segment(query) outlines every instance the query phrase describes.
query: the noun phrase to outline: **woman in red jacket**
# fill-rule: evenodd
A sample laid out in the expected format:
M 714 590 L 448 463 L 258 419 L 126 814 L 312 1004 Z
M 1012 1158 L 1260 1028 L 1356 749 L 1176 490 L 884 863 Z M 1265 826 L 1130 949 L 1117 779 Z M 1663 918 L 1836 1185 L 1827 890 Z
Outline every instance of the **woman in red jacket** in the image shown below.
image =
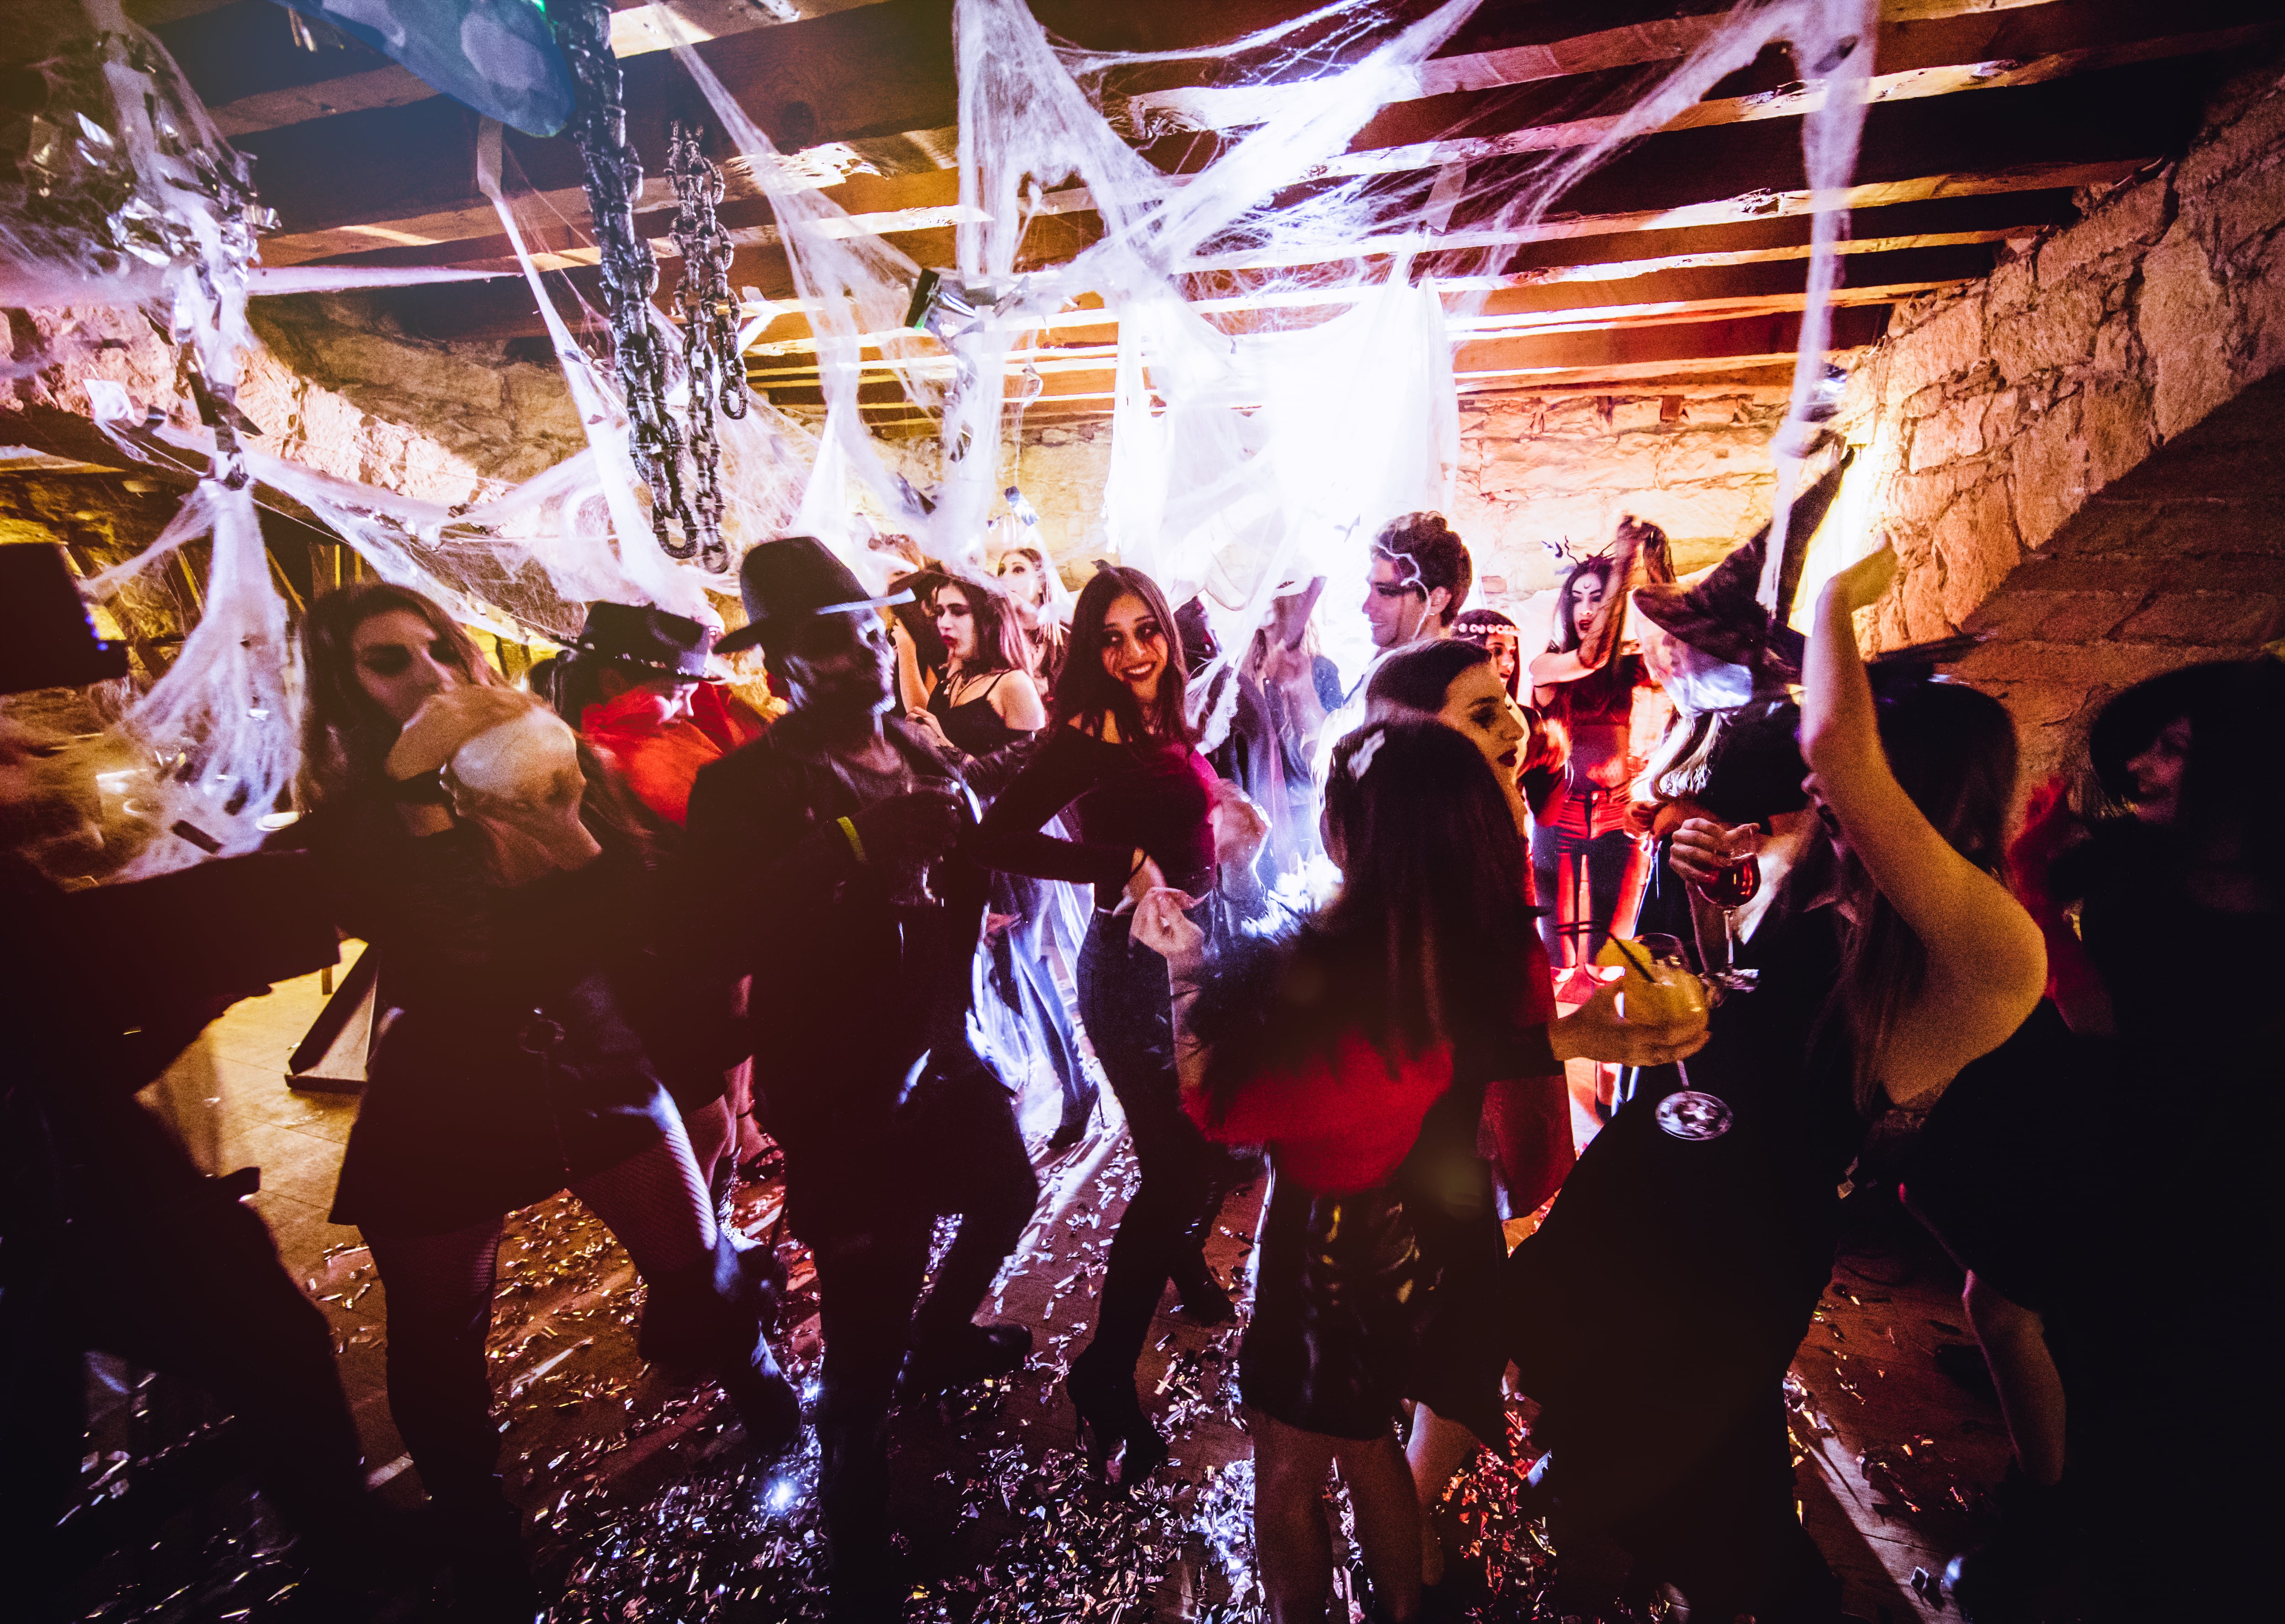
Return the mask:
M 1319 1498 L 1329 1467 L 1340 1466 L 1381 1617 L 1402 1621 L 1420 1610 L 1421 1524 L 1413 1483 L 1395 1429 L 1431 1321 L 1456 1306 L 1439 1289 L 1481 1230 L 1491 1196 L 1475 1138 L 1488 1080 L 1558 1071 L 1564 1051 L 1632 1049 L 1684 1055 L 1702 1040 L 1702 1021 L 1670 1029 L 1622 1028 L 1606 987 L 1579 1016 L 1552 1027 L 1522 1019 L 1526 991 L 1537 968 L 1520 844 L 1504 795 L 1479 750 L 1453 729 L 1424 721 L 1370 726 L 1337 746 L 1323 805 L 1325 846 L 1345 876 L 1339 898 L 1284 945 L 1227 949 L 1199 993 L 1201 937 L 1171 892 L 1153 892 L 1138 910 L 1135 939 L 1167 955 L 1175 977 L 1179 1059 L 1188 1110 L 1212 1139 L 1268 1145 L 1276 1177 L 1264 1216 L 1254 1314 L 1240 1351 L 1239 1383 L 1256 1448 L 1256 1547 L 1275 1624 L 1324 1619 L 1332 1556 Z

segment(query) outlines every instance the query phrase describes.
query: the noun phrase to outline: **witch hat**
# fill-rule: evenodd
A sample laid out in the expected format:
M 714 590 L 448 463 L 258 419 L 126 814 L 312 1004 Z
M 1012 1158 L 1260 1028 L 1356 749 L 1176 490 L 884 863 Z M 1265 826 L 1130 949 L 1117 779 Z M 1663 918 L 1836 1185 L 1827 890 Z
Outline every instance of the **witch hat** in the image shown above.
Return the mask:
M 1787 624 L 1809 543 L 1832 505 L 1854 453 L 1846 451 L 1821 478 L 1802 493 L 1790 508 L 1786 543 L 1779 573 L 1779 608 L 1774 615 L 1756 600 L 1770 528 L 1766 523 L 1747 542 L 1726 555 L 1705 577 L 1687 588 L 1673 584 L 1653 584 L 1637 588 L 1632 597 L 1637 610 L 1677 639 L 1724 663 L 1761 668 L 1781 681 L 1797 680 L 1806 640 Z

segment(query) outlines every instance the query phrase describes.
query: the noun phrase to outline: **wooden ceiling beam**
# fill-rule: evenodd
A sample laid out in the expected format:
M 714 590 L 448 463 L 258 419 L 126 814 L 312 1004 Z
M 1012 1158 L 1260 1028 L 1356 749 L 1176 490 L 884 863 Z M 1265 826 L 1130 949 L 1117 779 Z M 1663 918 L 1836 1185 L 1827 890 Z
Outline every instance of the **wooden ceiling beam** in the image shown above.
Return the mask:
M 1464 388 L 1511 388 L 1569 375 L 1636 381 L 1783 365 L 1790 361 L 1797 342 L 1801 318 L 1798 315 L 1773 314 L 1731 320 L 1493 340 L 1461 345 L 1454 362 Z M 1040 404 L 1089 399 L 1108 402 L 1113 376 L 1108 366 L 1045 373 Z M 1877 340 L 1887 326 L 1887 306 L 1835 311 L 1833 353 L 1853 350 Z M 883 415 L 899 415 L 907 405 L 896 383 L 884 380 L 860 383 L 860 400 Z M 823 404 L 818 387 L 788 384 L 769 390 L 773 404 L 795 410 Z
M 699 51 L 783 149 L 935 127 L 953 117 L 947 0 L 891 0 L 882 4 L 700 45 Z M 239 140 L 257 159 L 264 197 L 284 222 L 277 263 L 311 257 L 294 239 L 359 225 L 440 240 L 459 233 L 436 228 L 449 219 L 482 216 L 473 178 L 473 115 L 438 98 L 415 106 L 358 112 Z M 2196 21 L 2236 15 L 2258 0 L 2184 0 L 2170 9 L 2152 0 L 2103 0 L 2101 4 L 2053 4 L 2032 12 L 2090 16 L 2093 44 L 2157 40 L 2152 50 L 2194 49 Z M 667 56 L 652 54 L 627 62 L 629 133 L 652 176 L 646 200 L 662 202 L 666 125 L 678 114 L 708 122 L 688 79 Z M 1410 145 L 1453 136 L 1459 110 L 1445 97 L 1400 103 L 1381 116 L 1396 122 L 1353 159 L 1369 168 L 1444 163 L 1448 152 L 1410 152 Z M 1543 147 L 1582 137 L 1533 116 L 1533 107 L 1576 105 L 1577 87 L 1566 80 L 1518 105 L 1509 91 L 1492 119 L 1457 138 L 1513 147 L 1522 129 Z M 535 188 L 568 213 L 583 212 L 576 155 L 567 141 L 539 141 L 510 133 L 507 143 Z M 1798 99 L 1766 94 L 1752 100 L 1755 118 L 1787 120 L 1799 114 Z M 1962 70 L 1989 68 L 1992 59 L 1962 49 Z M 334 253 L 374 245 L 351 239 L 313 249 Z M 2043 36 L 2065 37 L 2058 21 Z

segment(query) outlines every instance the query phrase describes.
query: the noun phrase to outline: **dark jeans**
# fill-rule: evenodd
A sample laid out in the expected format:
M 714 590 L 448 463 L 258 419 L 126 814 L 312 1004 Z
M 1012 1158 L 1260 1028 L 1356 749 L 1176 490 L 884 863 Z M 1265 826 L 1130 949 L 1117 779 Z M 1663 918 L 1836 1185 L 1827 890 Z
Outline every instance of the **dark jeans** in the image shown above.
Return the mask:
M 836 1593 L 860 1595 L 895 1582 L 889 1563 L 887 1418 L 907 1348 L 970 1323 L 1001 1266 L 1019 1241 L 1037 1204 L 1038 1187 L 1004 1088 L 979 1066 L 933 1093 L 889 1142 L 787 1144 L 788 1181 L 805 1198 L 793 1202 L 797 1234 L 812 1249 L 818 1277 L 824 1360 L 816 1422 L 821 1451 L 820 1492 Z M 936 1219 L 960 1214 L 959 1232 L 917 1309 Z
M 1205 1140 L 1181 1106 L 1173 1037 L 1170 979 L 1165 960 L 1129 938 L 1129 916 L 1096 912 L 1082 948 L 1078 976 L 1080 1013 L 1127 1123 L 1140 1171 L 1139 1189 L 1128 1204 L 1108 1254 L 1096 1332 L 1086 1355 L 1097 1366 L 1128 1372 L 1136 1365 L 1165 1287 L 1184 1250 L 1195 1251 L 1220 1206 L 1228 1160 Z
M 200 1185 L 162 1211 L 82 1220 L 65 1231 L 52 1268 L 53 1292 L 39 1306 L 11 1304 L 0 1353 L 0 1551 L 36 1564 L 8 1568 L 19 1577 L 52 1577 L 28 1555 L 43 1544 L 78 1481 L 85 1421 L 83 1350 L 97 1349 L 195 1385 L 233 1414 L 256 1480 L 280 1517 L 299 1533 L 341 1530 L 365 1502 L 360 1447 L 336 1371 L 327 1322 L 282 1267 L 271 1233 L 258 1214 L 213 1186 Z

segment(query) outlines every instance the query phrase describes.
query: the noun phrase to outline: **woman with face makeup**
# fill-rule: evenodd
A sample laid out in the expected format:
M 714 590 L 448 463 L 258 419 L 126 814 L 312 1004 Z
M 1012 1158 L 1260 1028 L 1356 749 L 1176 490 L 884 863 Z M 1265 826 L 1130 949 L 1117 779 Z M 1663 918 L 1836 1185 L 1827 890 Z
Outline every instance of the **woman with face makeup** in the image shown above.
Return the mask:
M 2186 666 L 2134 685 L 2107 702 L 2087 730 L 2079 816 L 2061 777 L 2037 789 L 2009 855 L 2010 881 L 2046 934 L 2052 1000 L 2069 1031 L 2046 1067 L 1963 1075 L 1934 1113 L 1904 1173 L 1906 1201 L 1964 1270 L 1962 1305 L 2007 1424 L 2012 1454 L 1985 1542 L 1955 1559 L 1946 1575 L 1952 1598 L 1969 1620 L 2022 1619 L 2091 1534 L 2121 1616 L 2203 1616 L 2226 1609 L 2233 1565 L 2262 1543 L 2232 1493 L 2224 1448 L 2168 1399 L 2182 1369 L 2197 1369 L 2200 1391 L 2243 1391 L 2267 1378 L 2265 1316 L 2233 1283 L 2258 1273 L 2268 1155 L 2244 1134 L 2282 1039 L 2273 1000 L 2234 995 L 2185 1000 L 2179 978 L 2155 970 L 2179 943 L 2195 962 L 2226 968 L 2273 962 L 2281 889 L 2265 828 L 2273 819 L 2285 706 L 2285 665 L 2266 658 Z M 2163 1280 L 2168 1300 L 2201 1305 L 2195 1314 L 2118 1315 L 2114 1306 L 2118 1278 Z M 2127 1528 L 2103 1487 L 2130 1471 L 2173 1486 L 2162 1508 L 2138 1502 Z M 2123 1234 L 2108 1221 L 2124 1189 L 2142 1216 Z M 2165 1105 L 2151 1109 L 2151 1085 L 2162 1079 Z
M 711 1369 L 738 1404 L 754 1443 L 775 1448 L 799 1428 L 798 1405 L 761 1334 L 771 1300 L 719 1228 L 685 1131 L 629 1018 L 629 991 L 641 981 L 650 903 L 645 842 L 630 803 L 554 715 L 493 675 L 471 640 L 435 603 L 409 589 L 374 582 L 316 600 L 302 627 L 304 767 L 294 839 L 319 857 L 340 925 L 369 943 L 392 1014 L 369 1065 L 370 1080 L 346 1149 L 333 1218 L 362 1228 L 389 1295 L 389 1388 L 392 1412 L 430 1495 L 464 1549 L 463 1583 L 479 1604 L 529 1616 L 530 1583 L 517 1539 L 521 1516 L 502 1493 L 485 1351 L 503 1216 L 569 1186 L 614 1228 L 649 1286 L 640 1345 L 646 1359 Z
M 1541 925 L 1559 979 L 1570 973 L 1574 997 L 1587 990 L 1575 972 L 1592 963 L 1606 936 L 1630 929 L 1646 874 L 1646 859 L 1628 824 L 1630 788 L 1644 763 L 1635 742 L 1636 694 L 1656 687 L 1640 654 L 1618 651 L 1628 606 L 1619 557 L 1606 555 L 1582 561 L 1567 577 L 1557 596 L 1553 632 L 1547 650 L 1528 663 L 1533 704 L 1564 728 L 1571 748 L 1560 789 L 1534 833 L 1533 860 L 1540 899 L 1550 910 Z M 1653 526 L 1637 530 L 1664 541 Z
M 1093 884 L 1096 906 L 1077 970 L 1080 1016 L 1128 1123 L 1142 1174 L 1110 1251 L 1095 1338 L 1072 1366 L 1067 1385 L 1104 1469 L 1129 1486 L 1164 1462 L 1167 1447 L 1136 1397 L 1133 1376 L 1165 1284 L 1177 1283 L 1187 1311 L 1225 1320 L 1233 1311 L 1199 1251 L 1216 1207 L 1221 1163 L 1180 1107 L 1166 961 L 1130 938 L 1133 907 L 1153 890 L 1174 889 L 1197 906 L 1215 883 L 1214 774 L 1193 746 L 1185 717 L 1182 647 L 1174 620 L 1157 584 L 1141 571 L 1104 565 L 1080 594 L 1047 738 L 983 819 L 975 857 L 994 869 Z M 1063 840 L 1039 831 L 1068 807 L 1078 838 Z

